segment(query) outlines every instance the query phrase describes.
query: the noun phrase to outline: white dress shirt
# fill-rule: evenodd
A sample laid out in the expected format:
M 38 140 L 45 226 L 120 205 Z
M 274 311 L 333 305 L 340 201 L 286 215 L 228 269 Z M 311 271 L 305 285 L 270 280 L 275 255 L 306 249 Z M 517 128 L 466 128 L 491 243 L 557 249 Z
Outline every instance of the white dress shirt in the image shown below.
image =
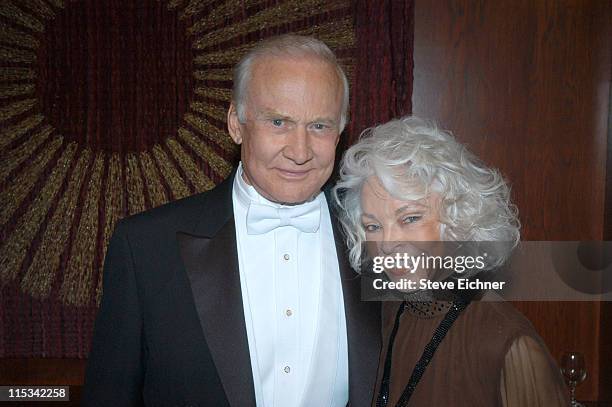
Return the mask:
M 262 234 L 248 234 L 247 229 L 247 213 L 251 202 L 282 208 L 289 207 L 265 199 L 251 186 L 244 181 L 241 162 L 233 184 L 233 201 L 243 306 L 257 406 L 273 407 L 310 406 L 345 406 L 348 401 L 348 358 L 343 297 L 332 226 L 325 195 L 321 192 L 314 199 L 321 204 L 320 223 L 317 231 L 308 233 L 291 226 L 282 226 Z

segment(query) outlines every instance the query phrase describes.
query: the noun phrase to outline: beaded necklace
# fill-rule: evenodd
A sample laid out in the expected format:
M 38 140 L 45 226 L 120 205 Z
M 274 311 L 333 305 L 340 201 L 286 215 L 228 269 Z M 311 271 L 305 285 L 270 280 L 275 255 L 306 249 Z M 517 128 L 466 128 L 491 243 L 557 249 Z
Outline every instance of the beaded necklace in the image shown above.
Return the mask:
M 397 407 L 406 407 L 417 385 L 434 355 L 436 350 L 446 335 L 453 324 L 462 312 L 469 304 L 470 300 L 458 298 L 452 304 L 442 320 L 436 329 L 430 341 L 426 346 L 419 360 L 413 370 L 410 378 L 396 406 Z M 391 363 L 394 340 L 398 330 L 400 322 L 400 318 L 407 306 L 407 302 L 403 301 L 400 306 L 396 315 L 395 321 L 389 341 L 382 380 L 379 394 L 376 403 L 376 407 L 386 407 L 389 399 L 389 390 Z

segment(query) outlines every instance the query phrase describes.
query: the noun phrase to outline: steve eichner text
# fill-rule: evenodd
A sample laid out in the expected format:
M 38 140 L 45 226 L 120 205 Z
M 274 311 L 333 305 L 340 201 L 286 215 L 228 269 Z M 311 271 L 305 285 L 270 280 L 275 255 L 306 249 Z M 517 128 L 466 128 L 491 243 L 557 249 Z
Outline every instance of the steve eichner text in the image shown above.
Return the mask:
M 405 269 L 413 274 L 417 269 L 452 269 L 457 272 L 461 273 L 468 269 L 476 269 L 483 270 L 486 265 L 484 261 L 488 253 L 485 253 L 481 256 L 430 256 L 423 253 L 417 256 L 412 256 L 405 253 L 397 253 L 393 256 L 377 256 L 373 258 L 373 271 L 376 273 L 381 273 L 386 269 Z
M 463 278 L 456 281 L 431 281 L 427 279 L 420 279 L 418 282 L 416 281 L 402 279 L 399 281 L 384 281 L 381 279 L 375 279 L 373 282 L 374 289 L 379 290 L 426 290 L 456 290 L 499 290 L 503 289 L 506 282 L 494 281 L 482 281 L 478 279 L 472 280 Z

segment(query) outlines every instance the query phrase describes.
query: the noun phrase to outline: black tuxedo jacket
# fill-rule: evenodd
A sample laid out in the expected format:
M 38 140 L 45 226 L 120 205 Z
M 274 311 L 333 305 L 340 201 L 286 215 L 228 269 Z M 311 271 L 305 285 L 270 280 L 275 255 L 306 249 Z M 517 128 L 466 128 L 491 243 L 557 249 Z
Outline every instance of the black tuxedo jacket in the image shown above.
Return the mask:
M 228 179 L 212 190 L 181 199 L 119 221 L 109 243 L 104 266 L 104 293 L 95 326 L 82 397 L 82 406 L 255 406 L 255 398 L 240 286 L 232 198 L 234 172 Z M 348 265 L 345 247 L 333 217 L 334 230 L 343 290 L 347 331 L 349 371 L 349 397 L 351 406 L 371 406 L 380 349 L 380 303 L 360 301 L 360 280 Z

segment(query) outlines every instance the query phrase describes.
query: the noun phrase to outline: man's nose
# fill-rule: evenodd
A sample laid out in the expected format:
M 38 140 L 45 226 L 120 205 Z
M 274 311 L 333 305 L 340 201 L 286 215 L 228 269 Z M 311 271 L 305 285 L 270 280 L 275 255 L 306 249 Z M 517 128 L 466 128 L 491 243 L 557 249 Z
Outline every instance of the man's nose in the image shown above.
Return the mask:
M 298 125 L 290 136 L 289 142 L 285 150 L 285 156 L 299 165 L 306 163 L 312 158 L 312 151 L 310 145 L 309 135 L 305 126 Z

